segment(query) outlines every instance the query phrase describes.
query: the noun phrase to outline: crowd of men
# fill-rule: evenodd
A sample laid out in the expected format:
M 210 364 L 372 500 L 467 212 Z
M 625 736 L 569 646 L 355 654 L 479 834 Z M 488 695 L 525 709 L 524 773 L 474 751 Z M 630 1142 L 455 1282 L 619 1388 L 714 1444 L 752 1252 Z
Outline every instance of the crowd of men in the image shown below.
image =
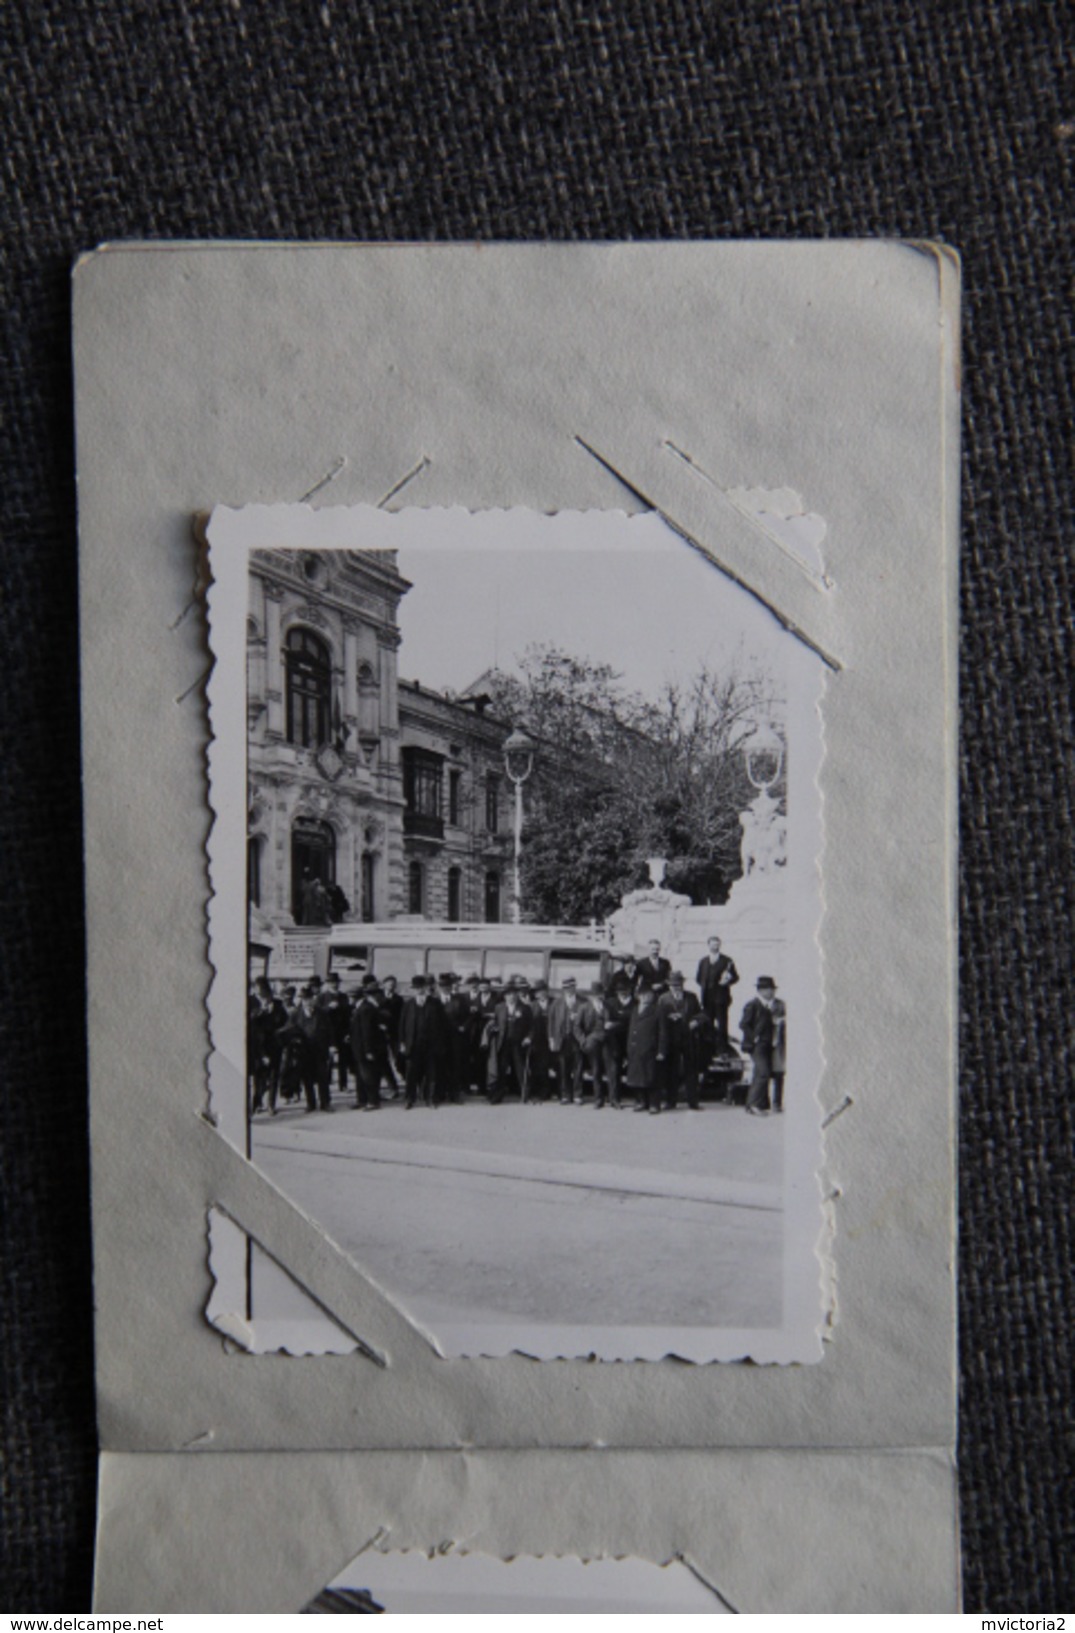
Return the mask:
M 754 1116 L 782 1110 L 786 1046 L 786 1013 L 771 978 L 763 975 L 741 1018 L 743 1060 L 731 1044 L 729 1018 L 737 970 L 714 935 L 696 972 L 696 994 L 651 940 L 646 958 L 624 957 L 605 986 L 595 981 L 584 993 L 570 974 L 554 994 L 543 979 L 530 982 L 518 975 L 502 983 L 474 975 L 414 976 L 405 995 L 396 977 L 367 974 L 353 998 L 343 991 L 338 973 L 274 994 L 269 980 L 260 976 L 249 995 L 248 1032 L 251 1111 L 276 1113 L 278 1101 L 304 1098 L 307 1111 L 332 1111 L 332 1074 L 345 1095 L 354 1079 L 355 1108 L 371 1111 L 402 1095 L 404 1108 L 459 1103 L 480 1092 L 495 1106 L 514 1096 L 524 1105 L 547 1101 L 659 1114 L 683 1105 L 700 1111 L 702 1079 L 714 1063 L 723 1063 L 725 1082 L 743 1076 L 748 1083 L 745 1110 Z

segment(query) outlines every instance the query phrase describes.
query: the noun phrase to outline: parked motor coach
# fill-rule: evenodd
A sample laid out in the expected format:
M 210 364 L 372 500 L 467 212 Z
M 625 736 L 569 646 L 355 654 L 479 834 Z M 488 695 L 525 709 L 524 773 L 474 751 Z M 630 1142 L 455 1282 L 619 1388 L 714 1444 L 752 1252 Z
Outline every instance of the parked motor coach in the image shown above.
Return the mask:
M 381 980 L 393 975 L 404 988 L 417 974 L 435 979 L 444 972 L 505 982 L 518 975 L 529 982 L 545 980 L 552 991 L 561 988 L 566 977 L 573 975 L 582 991 L 594 981 L 606 985 L 613 972 L 613 956 L 607 931 L 599 927 L 586 928 L 526 925 L 451 924 L 420 921 L 402 923 L 398 920 L 383 924 L 344 924 L 333 927 L 320 949 L 324 966 L 318 974 L 338 973 L 344 990 L 354 990 L 368 973 Z

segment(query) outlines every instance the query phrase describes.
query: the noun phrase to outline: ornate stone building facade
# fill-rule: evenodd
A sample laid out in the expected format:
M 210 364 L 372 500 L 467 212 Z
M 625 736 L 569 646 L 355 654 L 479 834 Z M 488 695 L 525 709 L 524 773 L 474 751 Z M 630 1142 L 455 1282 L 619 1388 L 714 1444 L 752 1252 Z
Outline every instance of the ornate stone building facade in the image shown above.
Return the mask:
M 251 553 L 248 622 L 248 748 L 249 818 L 248 884 L 253 936 L 269 939 L 310 921 L 310 885 L 315 878 L 325 886 L 338 918 L 379 920 L 407 915 L 475 921 L 510 917 L 511 827 L 501 747 L 511 727 L 488 716 L 483 696 L 454 699 L 399 679 L 399 603 L 410 587 L 390 552 L 304 552 L 267 549 Z

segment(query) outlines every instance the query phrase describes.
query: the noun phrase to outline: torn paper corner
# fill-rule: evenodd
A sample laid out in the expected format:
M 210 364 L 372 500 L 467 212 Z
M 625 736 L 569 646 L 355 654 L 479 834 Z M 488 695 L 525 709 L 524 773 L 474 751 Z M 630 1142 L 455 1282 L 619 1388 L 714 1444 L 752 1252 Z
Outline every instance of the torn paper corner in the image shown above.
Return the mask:
M 256 1354 L 279 1352 L 294 1356 L 313 1354 L 348 1354 L 366 1348 L 323 1309 L 265 1250 L 259 1247 L 218 1207 L 208 1212 L 208 1265 L 214 1284 L 205 1312 L 207 1320 L 227 1339 L 246 1352 Z M 273 1310 L 272 1319 L 252 1318 L 252 1283 L 255 1276 Z
M 826 588 L 832 588 L 832 581 L 827 574 L 821 547 L 827 532 L 827 523 L 823 517 L 806 509 L 801 496 L 791 488 L 768 489 L 761 487 L 745 488 L 726 489 L 726 496 L 742 514 L 758 526 L 810 575 Z

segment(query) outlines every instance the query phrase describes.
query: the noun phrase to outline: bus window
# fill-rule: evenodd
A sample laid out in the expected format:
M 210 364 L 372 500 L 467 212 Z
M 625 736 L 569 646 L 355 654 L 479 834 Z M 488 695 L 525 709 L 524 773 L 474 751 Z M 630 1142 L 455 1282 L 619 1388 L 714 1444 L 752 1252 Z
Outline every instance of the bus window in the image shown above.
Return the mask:
M 467 947 L 458 948 L 438 947 L 430 948 L 428 956 L 428 974 L 433 977 L 447 971 L 465 978 L 469 974 L 480 974 L 481 952 L 480 947 Z
M 331 946 L 329 956 L 329 971 L 340 975 L 342 984 L 349 989 L 358 983 L 369 968 L 370 948 L 365 944 L 340 944 Z
M 403 947 L 375 946 L 372 951 L 372 962 L 373 972 L 381 982 L 388 976 L 395 976 L 401 984 L 409 983 L 413 976 L 424 973 L 425 946 Z
M 591 951 L 567 953 L 558 951 L 551 954 L 548 980 L 551 988 L 561 988 L 566 975 L 573 975 L 578 983 L 579 989 L 583 991 L 594 982 L 603 982 L 602 958 L 600 953 Z
M 487 949 L 485 953 L 484 972 L 487 979 L 505 981 L 518 974 L 531 982 L 543 978 L 545 953 L 540 950 L 506 949 Z

